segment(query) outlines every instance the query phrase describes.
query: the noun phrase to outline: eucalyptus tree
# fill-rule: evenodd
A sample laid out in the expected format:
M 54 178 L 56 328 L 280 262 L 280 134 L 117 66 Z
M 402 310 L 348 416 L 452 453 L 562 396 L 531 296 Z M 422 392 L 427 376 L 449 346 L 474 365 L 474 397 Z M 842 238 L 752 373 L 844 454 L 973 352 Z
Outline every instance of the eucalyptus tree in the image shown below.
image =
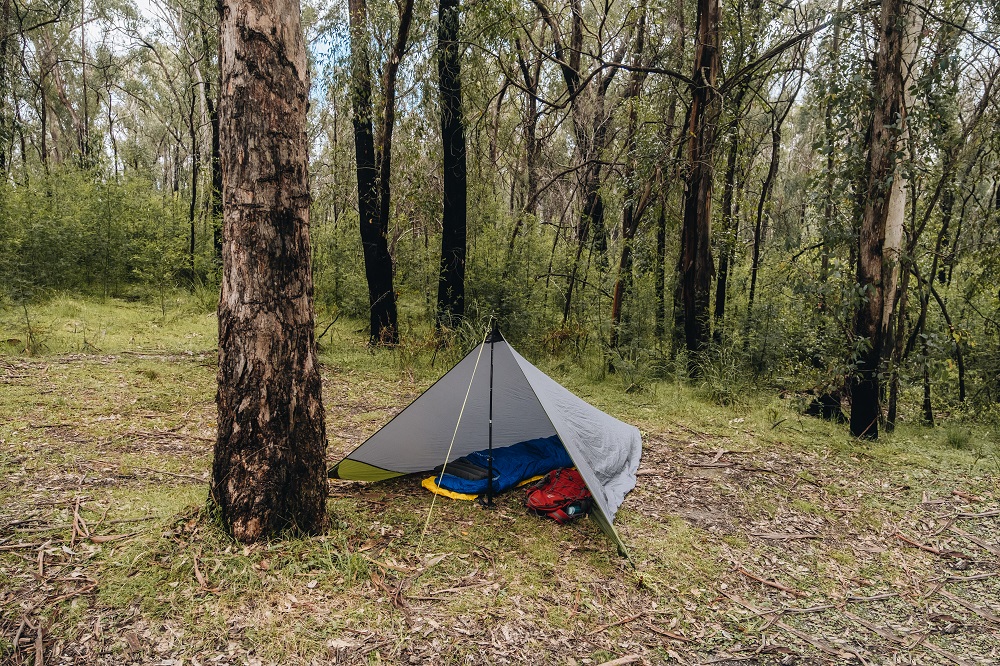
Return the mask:
M 383 67 L 379 132 L 373 130 L 373 94 L 368 9 L 366 0 L 348 0 L 351 53 L 351 87 L 357 172 L 359 219 L 370 305 L 370 343 L 394 345 L 399 340 L 396 295 L 393 284 L 393 260 L 389 251 L 387 238 L 391 211 L 392 136 L 395 125 L 396 86 L 399 68 L 407 48 L 414 7 L 414 0 L 406 0 L 399 6 L 394 39 Z
M 309 98 L 308 65 L 297 0 L 279 0 L 260 12 L 243 0 L 225 0 L 221 12 L 222 94 L 220 105 L 224 209 L 223 278 L 219 309 L 218 433 L 214 455 L 211 495 L 229 532 L 239 541 L 250 542 L 270 538 L 289 528 L 306 533 L 320 533 L 327 525 L 326 431 L 315 339 L 309 227 L 308 145 L 305 122 Z

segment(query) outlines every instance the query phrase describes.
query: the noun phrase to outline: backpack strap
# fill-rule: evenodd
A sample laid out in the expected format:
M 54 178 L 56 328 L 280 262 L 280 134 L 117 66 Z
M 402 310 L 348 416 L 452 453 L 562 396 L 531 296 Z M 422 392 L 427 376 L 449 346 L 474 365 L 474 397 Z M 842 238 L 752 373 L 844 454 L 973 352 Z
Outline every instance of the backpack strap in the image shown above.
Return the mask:
M 559 524 L 564 524 L 571 519 L 569 515 L 562 509 L 556 509 L 555 511 L 549 512 L 546 515 L 554 520 Z

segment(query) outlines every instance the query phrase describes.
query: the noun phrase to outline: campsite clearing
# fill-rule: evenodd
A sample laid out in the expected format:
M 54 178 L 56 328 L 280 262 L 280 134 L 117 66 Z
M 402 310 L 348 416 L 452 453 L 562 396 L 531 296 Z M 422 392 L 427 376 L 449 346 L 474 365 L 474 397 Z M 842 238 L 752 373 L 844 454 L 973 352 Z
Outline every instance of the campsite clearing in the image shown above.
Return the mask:
M 616 526 L 636 562 L 633 570 L 591 520 L 562 527 L 524 513 L 518 492 L 501 495 L 497 511 L 482 511 L 474 503 L 438 500 L 421 550 L 416 549 L 432 498 L 410 477 L 373 484 L 331 481 L 331 529 L 326 536 L 245 547 L 229 542 L 204 509 L 214 433 L 215 354 L 205 345 L 215 321 L 205 316 L 203 336 L 177 339 L 167 349 L 104 348 L 102 353 L 0 358 L 0 660 L 31 665 L 39 648 L 46 664 L 501 663 L 585 664 L 620 663 L 755 664 L 818 663 L 996 664 L 1000 657 L 1000 454 L 986 433 L 974 432 L 969 448 L 951 448 L 938 432 L 909 426 L 876 445 L 857 445 L 840 426 L 800 416 L 784 401 L 763 399 L 736 412 L 711 405 L 683 383 L 663 382 L 626 396 L 614 378 L 596 382 L 570 364 L 540 367 L 592 404 L 642 429 L 644 445 L 637 485 L 617 513 Z M 429 354 L 405 358 L 406 350 L 369 355 L 359 334 L 344 326 L 323 358 L 331 462 L 349 452 L 428 386 L 449 364 Z

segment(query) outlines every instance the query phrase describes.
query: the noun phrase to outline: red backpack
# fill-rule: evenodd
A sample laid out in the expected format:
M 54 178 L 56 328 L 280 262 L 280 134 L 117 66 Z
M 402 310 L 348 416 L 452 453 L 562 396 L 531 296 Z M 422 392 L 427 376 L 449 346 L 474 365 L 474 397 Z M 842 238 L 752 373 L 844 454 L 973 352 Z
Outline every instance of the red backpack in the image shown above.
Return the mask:
M 551 518 L 562 524 L 585 514 L 590 508 L 592 496 L 578 470 L 574 468 L 562 468 L 549 473 L 535 484 L 528 488 L 525 502 L 528 509 Z

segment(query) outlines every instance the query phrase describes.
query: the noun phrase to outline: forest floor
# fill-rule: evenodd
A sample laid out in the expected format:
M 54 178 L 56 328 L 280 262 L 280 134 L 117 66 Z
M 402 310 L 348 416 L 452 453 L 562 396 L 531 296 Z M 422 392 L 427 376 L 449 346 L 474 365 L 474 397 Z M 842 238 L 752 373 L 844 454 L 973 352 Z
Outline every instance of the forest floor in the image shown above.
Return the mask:
M 1000 664 L 1000 450 L 994 433 L 961 424 L 935 429 L 907 425 L 875 445 L 853 442 L 843 426 L 801 416 L 792 401 L 764 395 L 724 409 L 684 382 L 663 381 L 626 395 L 618 378 L 595 379 L 566 361 L 539 364 L 587 400 L 642 429 L 644 448 L 637 486 L 620 509 L 615 526 L 631 550 L 632 566 L 590 520 L 563 526 L 525 514 L 517 492 L 503 496 L 494 512 L 470 503 L 438 500 L 425 538 L 420 539 L 432 497 L 412 477 L 372 485 L 331 481 L 329 534 L 246 547 L 231 542 L 204 510 L 215 429 L 215 317 L 199 311 L 61 299 L 30 314 L 37 356 L 17 353 L 25 337 L 16 312 L 0 313 L 0 339 L 12 341 L 0 359 L 0 662 L 15 664 L 630 664 Z M 370 354 L 357 327 L 339 324 L 324 336 L 323 372 L 332 464 L 414 398 L 454 361 L 417 348 Z

